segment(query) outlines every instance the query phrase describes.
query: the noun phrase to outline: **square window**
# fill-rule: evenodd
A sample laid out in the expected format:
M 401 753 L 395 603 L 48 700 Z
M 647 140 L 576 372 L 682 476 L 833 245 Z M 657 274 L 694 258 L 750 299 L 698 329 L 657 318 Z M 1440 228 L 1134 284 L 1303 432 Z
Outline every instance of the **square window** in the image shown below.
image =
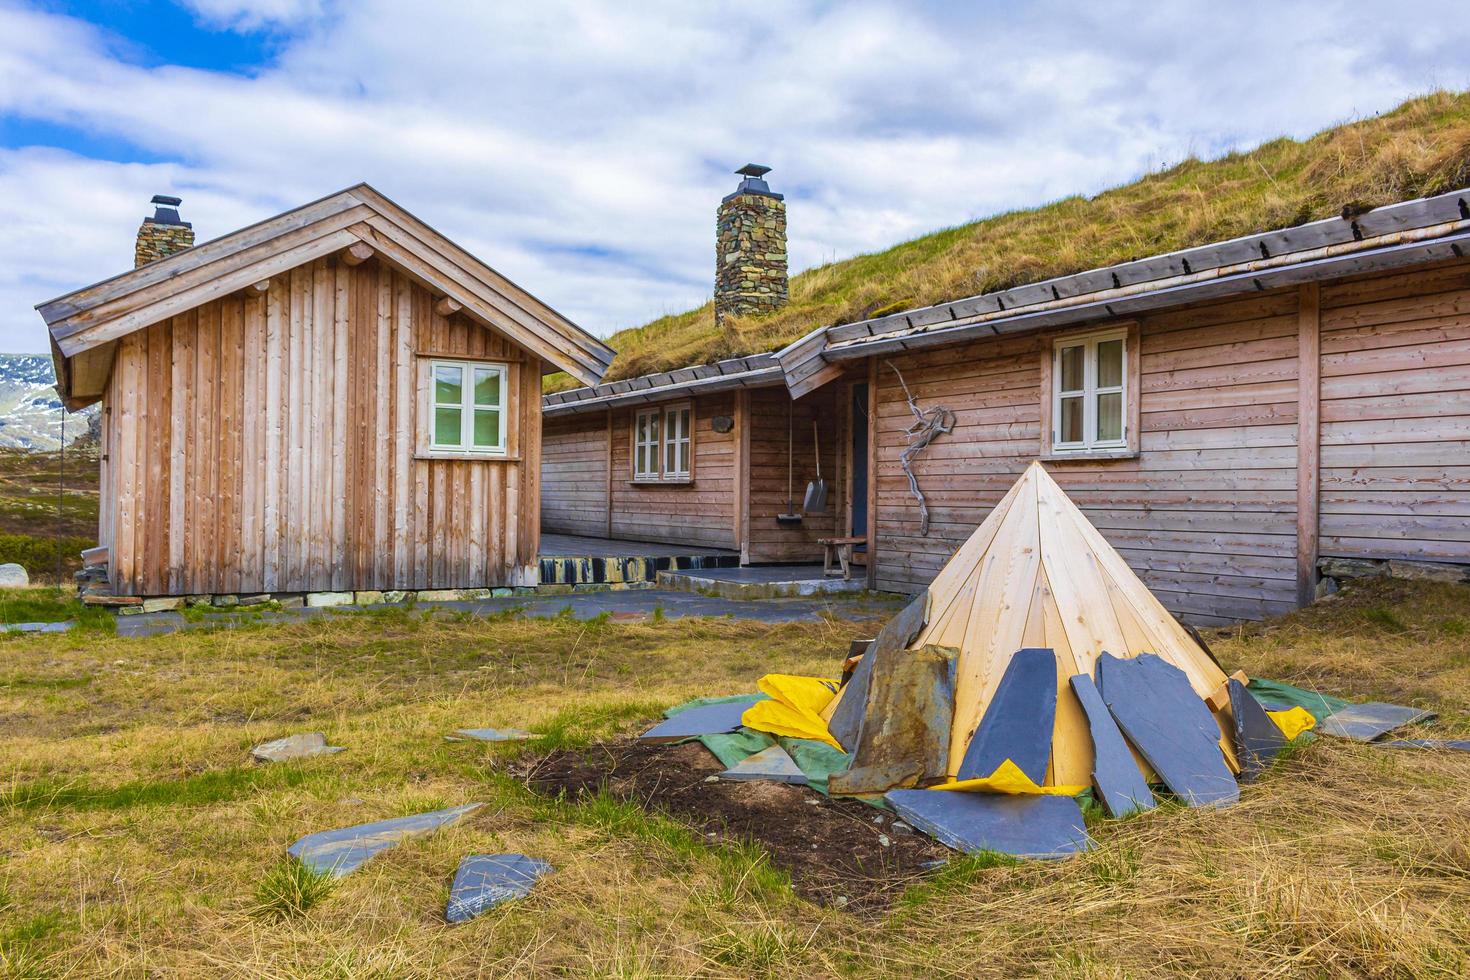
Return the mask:
M 506 365 L 479 362 L 435 361 L 431 363 L 432 428 L 429 434 L 430 450 L 476 455 L 503 455 L 506 448 Z

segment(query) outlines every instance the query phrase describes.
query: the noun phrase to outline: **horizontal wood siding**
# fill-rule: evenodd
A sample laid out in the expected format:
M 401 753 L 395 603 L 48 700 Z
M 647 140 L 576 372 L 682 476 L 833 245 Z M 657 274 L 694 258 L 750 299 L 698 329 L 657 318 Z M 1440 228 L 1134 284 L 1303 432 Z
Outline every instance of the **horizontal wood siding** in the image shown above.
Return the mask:
M 838 470 L 838 451 L 847 387 L 833 382 L 792 403 L 784 387 L 755 389 L 750 392 L 749 527 L 749 562 L 820 562 L 823 550 L 816 542 L 819 537 L 834 536 L 845 507 L 841 489 L 844 482 Z M 789 496 L 800 513 L 808 482 L 817 477 L 812 423 L 817 421 L 822 459 L 821 472 L 830 487 L 825 515 L 805 515 L 800 525 L 792 527 L 779 525 L 775 516 L 788 510 Z M 791 435 L 791 476 L 788 493 L 788 431 Z
M 1470 562 L 1470 263 L 1460 262 L 1411 272 L 1327 285 L 1322 288 L 1322 427 L 1321 552 L 1331 556 Z
M 1167 607 L 1202 623 L 1260 617 L 1292 609 L 1295 591 L 1296 292 L 1292 291 L 1159 313 L 1140 320 L 1140 454 L 1129 460 L 1048 462 L 1052 475 Z M 899 462 L 912 418 L 895 372 L 880 365 L 876 427 L 877 587 L 910 592 L 926 584 L 1041 450 L 1041 357 L 1051 338 L 1034 335 L 1004 338 L 894 358 L 922 408 L 941 404 L 957 412 L 956 431 L 936 439 L 914 464 L 931 512 L 930 535 L 919 536 L 919 513 Z
M 273 277 L 266 293 L 250 289 L 224 297 L 122 339 L 106 399 L 109 465 L 101 526 L 113 536 L 112 573 L 117 591 L 141 595 L 379 589 L 414 589 L 534 584 L 539 529 L 540 363 L 502 336 L 458 314 L 446 318 L 434 312 L 435 296 L 376 259 L 351 268 L 330 256 Z M 416 458 L 415 448 L 422 403 L 418 358 L 425 354 L 491 359 L 511 362 L 508 437 L 513 459 L 493 461 Z
M 613 409 L 611 468 L 611 536 L 643 541 L 735 549 L 733 514 L 737 432 L 717 433 L 711 423 L 716 416 L 734 416 L 734 393 L 725 392 L 692 399 L 694 414 L 693 443 L 693 482 L 663 485 L 632 482 L 632 427 L 637 408 Z M 593 419 L 605 422 L 605 415 L 592 415 Z
M 587 413 L 546 418 L 543 423 L 542 516 L 543 527 L 549 532 L 601 537 L 608 533 L 608 421 L 606 412 Z

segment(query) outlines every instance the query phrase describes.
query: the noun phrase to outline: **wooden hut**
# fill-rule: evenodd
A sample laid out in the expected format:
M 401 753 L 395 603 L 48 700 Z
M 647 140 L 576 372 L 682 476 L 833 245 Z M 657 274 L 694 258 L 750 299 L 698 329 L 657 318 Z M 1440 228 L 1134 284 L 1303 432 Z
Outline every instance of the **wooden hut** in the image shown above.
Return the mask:
M 153 261 L 140 236 L 138 269 L 39 305 L 51 334 L 60 392 L 71 409 L 101 401 L 103 453 L 99 539 L 113 592 L 134 596 L 435 589 L 536 584 L 539 522 L 542 374 L 557 369 L 594 384 L 609 364 L 612 352 L 581 329 L 367 185 L 361 184 L 242 230 Z M 176 212 L 165 208 L 149 235 L 177 227 Z
M 836 384 L 794 401 L 787 392 L 779 364 L 771 355 L 756 355 L 546 395 L 543 408 L 543 523 L 548 532 L 738 551 L 742 563 L 811 563 L 823 560 L 821 539 L 846 535 L 865 524 L 866 488 L 852 486 L 851 453 L 866 451 L 866 392 Z M 828 499 L 820 512 L 803 509 L 806 486 L 817 477 L 819 452 L 821 476 L 829 483 Z
M 870 320 L 818 329 L 777 354 L 792 395 L 803 399 L 867 371 L 874 477 L 868 485 L 869 580 L 876 588 L 910 592 L 927 584 L 1033 460 L 1038 460 L 1169 610 L 1203 624 L 1262 618 L 1313 601 L 1323 568 L 1335 574 L 1405 572 L 1453 579 L 1470 579 L 1470 192 L 1461 191 L 1175 252 Z M 901 461 L 912 417 L 900 377 L 921 406 L 952 409 L 957 424 L 914 458 L 912 468 L 933 520 L 926 535 Z

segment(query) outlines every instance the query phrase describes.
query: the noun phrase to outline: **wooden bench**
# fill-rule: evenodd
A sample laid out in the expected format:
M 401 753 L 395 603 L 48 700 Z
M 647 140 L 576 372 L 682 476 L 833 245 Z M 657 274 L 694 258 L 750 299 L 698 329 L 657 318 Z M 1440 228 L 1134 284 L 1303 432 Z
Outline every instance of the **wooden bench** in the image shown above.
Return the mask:
M 839 537 L 819 538 L 817 543 L 824 547 L 824 576 L 829 577 L 839 575 L 846 580 L 850 579 L 853 560 L 854 547 L 867 543 L 864 535 Z

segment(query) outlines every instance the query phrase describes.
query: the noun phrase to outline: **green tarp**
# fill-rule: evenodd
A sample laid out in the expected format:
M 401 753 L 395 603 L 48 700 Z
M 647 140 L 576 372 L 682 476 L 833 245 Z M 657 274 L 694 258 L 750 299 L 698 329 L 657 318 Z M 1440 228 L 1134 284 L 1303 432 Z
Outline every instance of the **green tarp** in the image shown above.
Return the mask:
M 1315 717 L 1319 723 L 1326 717 L 1349 706 L 1351 702 L 1325 694 L 1296 687 L 1282 682 L 1254 678 L 1249 681 L 1248 690 L 1269 709 L 1277 710 L 1298 706 L 1303 707 Z

